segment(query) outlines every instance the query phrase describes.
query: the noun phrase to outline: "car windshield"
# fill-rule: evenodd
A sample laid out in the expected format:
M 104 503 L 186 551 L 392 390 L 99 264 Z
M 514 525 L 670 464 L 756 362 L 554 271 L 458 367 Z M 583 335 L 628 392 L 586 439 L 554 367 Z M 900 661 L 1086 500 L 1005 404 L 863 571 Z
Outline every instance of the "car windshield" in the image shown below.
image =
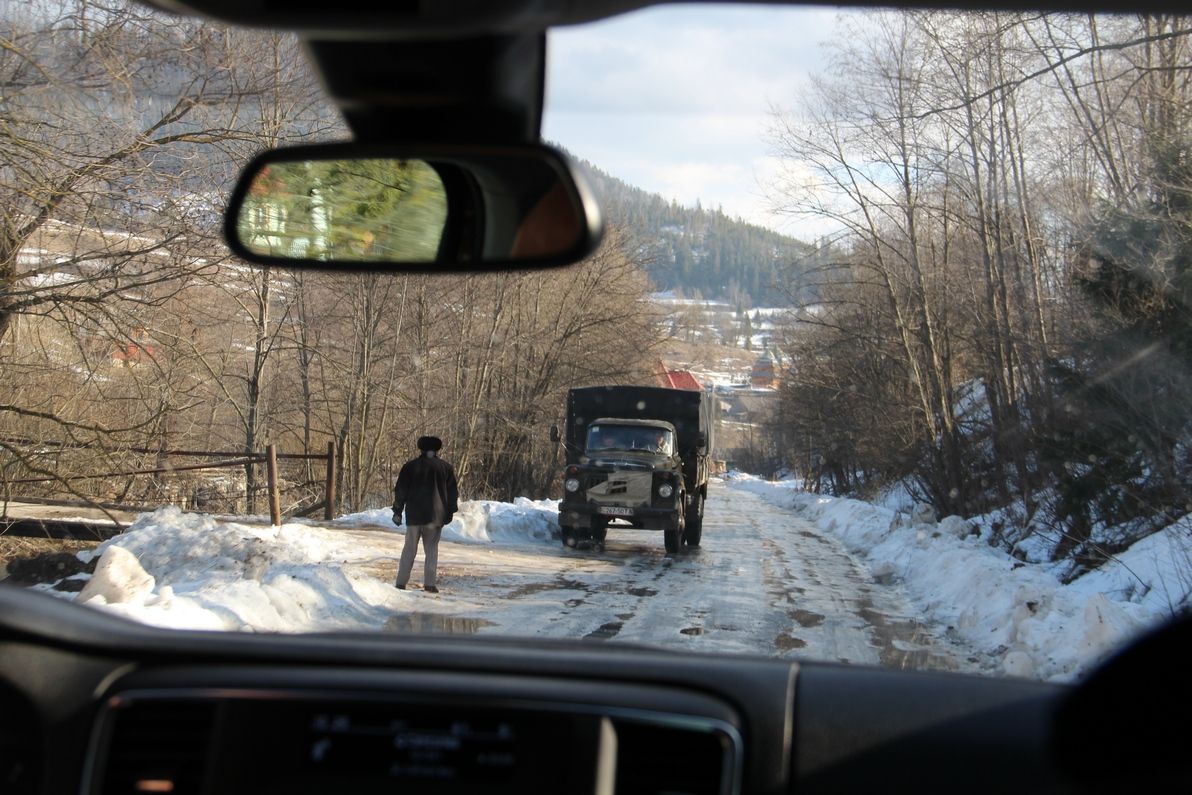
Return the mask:
M 589 426 L 586 447 L 588 452 L 611 450 L 645 451 L 670 455 L 673 451 L 673 434 L 668 430 L 662 428 L 625 425 L 604 424 Z
M 234 257 L 223 242 L 223 209 L 240 168 L 262 149 L 353 137 L 293 35 L 173 16 L 120 0 L 0 0 L 0 579 L 152 626 L 252 632 L 457 632 L 643 644 L 689 652 L 761 655 L 1071 681 L 1147 628 L 1189 609 L 1192 574 L 1192 19 L 1178 15 L 1101 15 L 669 5 L 550 32 L 543 138 L 570 153 L 604 208 L 604 242 L 582 263 L 559 269 L 439 274 L 260 269 Z M 246 199 L 259 246 L 436 255 L 447 216 L 437 175 L 418 196 L 354 175 L 349 200 L 362 228 L 325 241 L 322 199 L 297 188 L 285 206 Z M 665 450 L 667 458 L 595 467 L 584 450 Z M 281 211 L 310 220 L 300 239 L 274 239 Z M 395 243 L 386 219 L 398 213 L 419 228 Z

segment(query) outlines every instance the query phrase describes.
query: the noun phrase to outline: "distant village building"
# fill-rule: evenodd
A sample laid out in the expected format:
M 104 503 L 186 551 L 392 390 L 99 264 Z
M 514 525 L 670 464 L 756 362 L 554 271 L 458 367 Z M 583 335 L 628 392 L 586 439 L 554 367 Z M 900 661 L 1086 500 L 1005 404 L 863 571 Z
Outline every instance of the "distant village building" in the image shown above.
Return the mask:
M 147 331 L 144 327 L 138 327 L 131 333 L 131 341 L 119 345 L 111 354 L 112 363 L 131 367 L 156 359 L 158 354 L 157 346 L 152 344 Z
M 775 389 L 780 386 L 782 371 L 785 364 L 780 353 L 767 348 L 755 361 L 752 367 L 750 379 L 751 386 L 756 389 Z
M 660 360 L 655 363 L 655 376 L 659 386 L 669 388 L 682 389 L 700 391 L 704 388 L 691 372 L 686 370 L 671 370 Z

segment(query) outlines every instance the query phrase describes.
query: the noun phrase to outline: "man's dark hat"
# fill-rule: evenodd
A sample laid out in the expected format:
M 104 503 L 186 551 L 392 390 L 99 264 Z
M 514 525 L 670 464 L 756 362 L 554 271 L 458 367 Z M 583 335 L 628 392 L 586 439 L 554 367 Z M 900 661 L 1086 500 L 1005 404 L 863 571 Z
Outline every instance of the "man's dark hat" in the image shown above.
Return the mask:
M 439 451 L 442 447 L 442 442 L 440 438 L 432 436 L 422 436 L 417 441 L 417 446 L 420 451 Z

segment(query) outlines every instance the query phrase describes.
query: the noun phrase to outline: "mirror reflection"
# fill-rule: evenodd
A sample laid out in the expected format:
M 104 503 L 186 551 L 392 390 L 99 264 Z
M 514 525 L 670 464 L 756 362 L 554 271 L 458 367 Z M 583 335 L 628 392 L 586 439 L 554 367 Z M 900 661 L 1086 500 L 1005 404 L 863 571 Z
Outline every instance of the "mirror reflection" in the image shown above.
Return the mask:
M 253 253 L 265 256 L 322 261 L 371 261 L 434 262 L 437 258 L 449 209 L 444 184 L 436 170 L 424 160 L 364 159 L 281 162 L 265 165 L 256 175 L 241 206 L 237 225 L 240 242 Z
M 294 159 L 271 158 L 247 175 L 239 206 L 230 207 L 236 221 L 233 232 L 246 254 L 292 263 L 372 263 L 466 265 L 543 260 L 571 255 L 589 238 L 589 223 L 570 178 L 538 150 L 518 151 L 461 148 L 449 154 L 405 151 L 401 157 L 326 157 L 304 153 Z M 425 159 L 403 155 L 426 153 Z

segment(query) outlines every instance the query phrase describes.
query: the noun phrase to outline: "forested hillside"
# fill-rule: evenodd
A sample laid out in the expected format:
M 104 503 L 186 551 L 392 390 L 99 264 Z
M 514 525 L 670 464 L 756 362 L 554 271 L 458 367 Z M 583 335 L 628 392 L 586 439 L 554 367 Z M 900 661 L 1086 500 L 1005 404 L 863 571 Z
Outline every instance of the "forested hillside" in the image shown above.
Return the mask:
M 726 300 L 736 307 L 775 306 L 786 302 L 792 293 L 799 295 L 799 263 L 809 250 L 808 245 L 772 231 L 725 215 L 720 209 L 709 210 L 698 204 L 693 209 L 630 185 L 585 161 L 580 162 L 606 213 L 606 221 L 624 229 L 644 251 L 648 274 L 658 290 L 672 290 L 684 296 Z

